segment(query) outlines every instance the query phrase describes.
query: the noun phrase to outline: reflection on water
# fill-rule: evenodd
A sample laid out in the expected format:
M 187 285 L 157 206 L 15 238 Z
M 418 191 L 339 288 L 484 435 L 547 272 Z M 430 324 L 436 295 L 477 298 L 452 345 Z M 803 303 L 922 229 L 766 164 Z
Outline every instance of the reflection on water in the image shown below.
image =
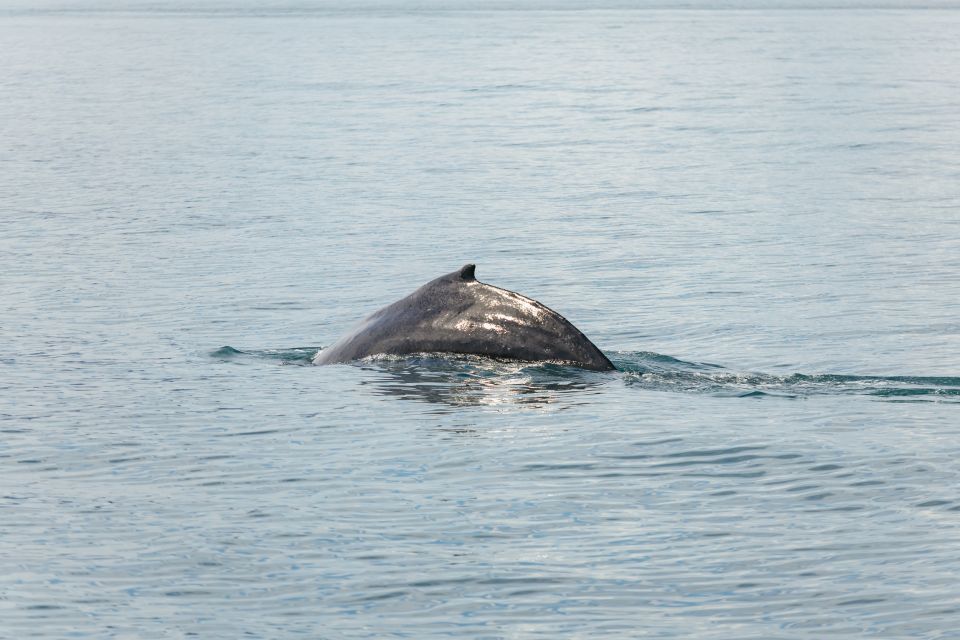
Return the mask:
M 374 377 L 361 380 L 360 384 L 372 387 L 375 393 L 454 407 L 471 406 L 519 405 L 544 407 L 563 399 L 569 402 L 581 394 L 616 381 L 638 390 L 704 394 L 722 397 L 796 399 L 821 395 L 845 395 L 864 396 L 889 402 L 934 402 L 960 403 L 960 376 L 881 376 L 794 373 L 785 375 L 733 371 L 717 364 L 686 361 L 653 352 L 617 352 L 610 355 L 618 370 L 614 372 L 592 372 L 573 367 L 554 364 L 507 361 L 476 356 L 444 354 L 419 354 L 411 356 L 384 356 L 365 359 L 354 364 L 371 373 Z M 218 360 L 263 359 L 274 360 L 282 364 L 309 365 L 317 349 L 309 347 L 241 351 L 228 345 L 209 354 Z
M 417 354 L 410 356 L 380 356 L 363 359 L 352 365 L 374 375 L 359 380 L 360 385 L 370 387 L 375 394 L 456 407 L 473 406 L 519 405 L 538 408 L 553 404 L 561 397 L 594 389 L 610 379 L 610 373 L 587 371 L 579 368 L 547 363 L 534 363 L 503 360 L 467 355 L 441 354 Z M 210 352 L 210 357 L 219 361 L 243 362 L 274 361 L 281 365 L 309 366 L 319 348 L 303 347 L 240 350 L 229 345 Z
M 372 386 L 377 394 L 394 396 L 455 407 L 470 406 L 522 405 L 541 408 L 557 401 L 560 396 L 587 391 L 603 383 L 604 374 L 559 365 L 509 362 L 469 356 L 446 357 L 437 355 L 420 355 L 411 357 L 395 357 L 368 359 L 361 366 L 377 374 L 373 380 L 363 380 L 361 384 Z

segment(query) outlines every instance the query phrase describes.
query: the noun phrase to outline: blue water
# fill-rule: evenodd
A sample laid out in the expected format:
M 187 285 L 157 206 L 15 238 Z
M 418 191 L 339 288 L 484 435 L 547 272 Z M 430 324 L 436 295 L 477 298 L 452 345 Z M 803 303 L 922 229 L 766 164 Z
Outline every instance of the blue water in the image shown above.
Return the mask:
M 955 638 L 960 637 L 960 164 L 960 10 L 792 10 L 410 11 L 401 3 L 378 8 L 211 5 L 72 5 L 44 0 L 0 12 L 0 637 L 308 638 Z M 470 261 L 479 279 L 536 298 L 569 318 L 611 357 L 621 371 L 601 374 L 556 366 L 425 356 L 316 368 L 308 360 L 363 315 Z

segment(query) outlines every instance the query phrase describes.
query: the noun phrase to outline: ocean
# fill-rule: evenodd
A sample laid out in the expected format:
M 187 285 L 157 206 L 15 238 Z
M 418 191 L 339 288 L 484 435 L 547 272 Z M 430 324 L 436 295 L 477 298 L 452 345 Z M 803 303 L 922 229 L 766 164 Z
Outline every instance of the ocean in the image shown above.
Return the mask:
M 960 638 L 960 11 L 945 5 L 686 5 L 462 3 L 74 3 L 45 0 L 0 8 L 0 489 L 0 638 L 698 638 L 703 639 Z M 535 298 L 567 317 L 609 355 L 620 371 L 600 374 L 562 366 L 423 355 L 316 368 L 309 360 L 367 314 L 472 261 L 479 280 Z

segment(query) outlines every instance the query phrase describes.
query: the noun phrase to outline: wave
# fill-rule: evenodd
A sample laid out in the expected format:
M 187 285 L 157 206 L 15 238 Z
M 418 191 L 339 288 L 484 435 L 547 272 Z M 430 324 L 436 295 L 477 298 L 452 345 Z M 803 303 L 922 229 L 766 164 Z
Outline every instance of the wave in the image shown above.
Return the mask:
M 886 376 L 794 373 L 784 375 L 736 371 L 717 364 L 682 360 L 663 354 L 642 351 L 607 353 L 618 370 L 614 372 L 592 372 L 556 363 L 528 363 L 465 355 L 419 354 L 408 356 L 378 356 L 361 360 L 356 365 L 388 375 L 388 383 L 380 385 L 384 392 L 402 396 L 426 394 L 434 399 L 457 398 L 457 404 L 471 404 L 494 387 L 511 388 L 532 402 L 542 401 L 542 393 L 592 388 L 617 380 L 630 387 L 642 390 L 711 395 L 720 397 L 801 399 L 814 396 L 837 395 L 866 396 L 892 402 L 960 402 L 960 376 L 928 376 L 902 375 Z M 297 347 L 273 349 L 245 350 L 224 346 L 208 354 L 213 358 L 222 361 L 268 360 L 284 365 L 308 366 L 321 347 Z
M 208 356 L 221 361 L 242 361 L 246 359 L 259 360 L 273 360 L 285 365 L 309 365 L 314 357 L 322 347 L 296 347 L 276 349 L 243 350 L 227 345 L 210 352 Z
M 712 394 L 720 396 L 749 397 L 778 396 L 788 398 L 798 398 L 821 395 L 864 395 L 895 400 L 921 400 L 928 399 L 960 402 L 960 377 L 948 376 L 916 376 L 908 375 L 886 376 L 794 373 L 785 375 L 777 375 L 758 372 L 738 372 L 715 364 L 684 361 L 661 354 L 646 352 L 619 353 L 612 361 L 621 371 L 627 384 L 657 390 Z

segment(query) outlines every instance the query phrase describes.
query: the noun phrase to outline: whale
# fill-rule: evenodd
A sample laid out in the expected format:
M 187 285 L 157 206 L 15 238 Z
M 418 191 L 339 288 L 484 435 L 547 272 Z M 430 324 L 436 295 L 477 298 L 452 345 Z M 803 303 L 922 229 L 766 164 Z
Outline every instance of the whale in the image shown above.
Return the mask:
M 319 351 L 312 361 L 316 365 L 343 364 L 374 356 L 404 356 L 423 353 L 472 355 L 506 360 L 555 363 L 595 371 L 610 371 L 616 369 L 610 360 L 580 330 L 558 313 L 537 301 L 515 292 L 477 281 L 475 274 L 476 265 L 471 263 L 425 284 L 409 295 L 371 314 L 332 345 Z

